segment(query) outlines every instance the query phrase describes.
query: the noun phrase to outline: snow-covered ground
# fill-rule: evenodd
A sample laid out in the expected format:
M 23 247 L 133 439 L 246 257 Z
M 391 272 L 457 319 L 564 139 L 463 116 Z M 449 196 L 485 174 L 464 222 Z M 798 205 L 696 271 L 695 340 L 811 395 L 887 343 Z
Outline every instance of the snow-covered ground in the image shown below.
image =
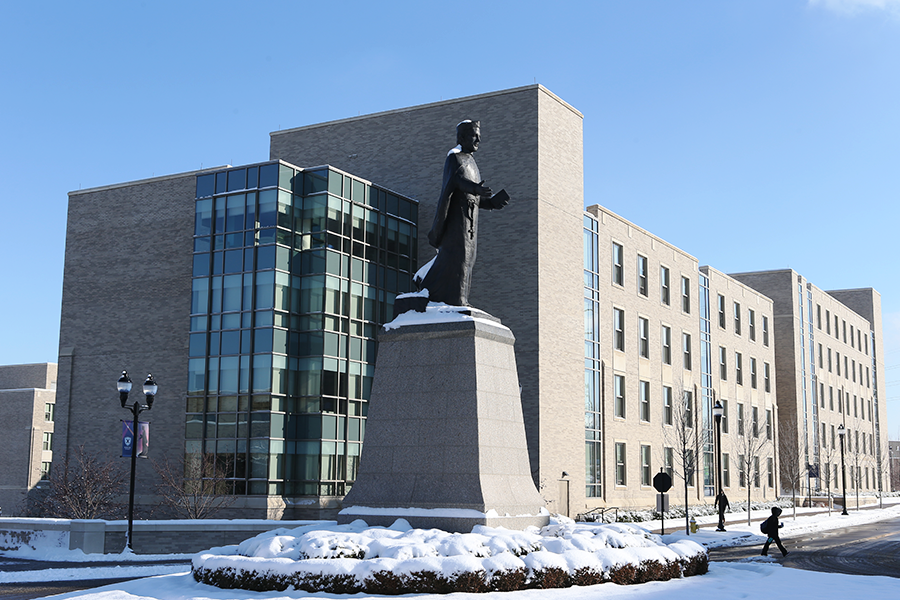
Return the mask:
M 817 600 L 829 599 L 844 600 L 848 597 L 864 597 L 868 600 L 895 599 L 900 597 L 900 580 L 888 577 L 871 577 L 811 572 L 780 567 L 776 558 L 755 557 L 751 560 L 731 563 L 713 562 L 707 575 L 670 581 L 624 586 L 607 583 L 600 586 L 481 594 L 471 594 L 473 600 L 579 600 L 596 599 L 598 592 L 607 597 L 631 596 L 630 600 L 653 599 L 665 595 L 666 600 L 718 600 L 735 597 L 744 599 L 793 600 L 797 597 L 817 596 Z M 144 578 L 86 591 L 61 595 L 54 598 L 78 598 L 86 600 L 184 600 L 193 599 L 228 600 L 271 600 L 309 597 L 336 598 L 341 596 L 293 591 L 263 593 L 221 589 L 196 583 L 186 568 L 161 565 L 141 565 L 139 561 L 169 559 L 190 559 L 190 555 L 177 556 L 106 555 L 103 560 L 130 561 L 130 565 L 66 569 L 57 573 L 35 572 L 36 579 L 26 579 L 30 572 L 3 573 L 2 556 L 48 560 L 81 561 L 97 559 L 82 553 L 57 550 L 52 552 L 8 552 L 0 554 L 0 583 L 70 579 L 140 576 Z M 809 515 L 809 510 L 798 510 L 798 517 L 794 520 L 789 509 L 782 516 L 782 537 L 790 548 L 792 537 L 802 533 L 849 526 L 900 517 L 900 503 L 885 503 L 885 510 L 850 511 L 850 516 L 841 516 L 838 512 Z M 745 523 L 728 523 L 727 533 L 717 533 L 710 527 L 690 536 L 691 541 L 714 547 L 761 543 L 763 538 L 758 529 L 758 521 L 767 514 L 761 511 L 749 527 Z M 683 521 L 667 521 L 665 542 L 670 543 L 685 537 Z M 643 523 L 645 527 L 658 528 L 659 523 Z M 710 517 L 698 519 L 702 524 Z M 440 595 L 427 600 L 440 600 Z

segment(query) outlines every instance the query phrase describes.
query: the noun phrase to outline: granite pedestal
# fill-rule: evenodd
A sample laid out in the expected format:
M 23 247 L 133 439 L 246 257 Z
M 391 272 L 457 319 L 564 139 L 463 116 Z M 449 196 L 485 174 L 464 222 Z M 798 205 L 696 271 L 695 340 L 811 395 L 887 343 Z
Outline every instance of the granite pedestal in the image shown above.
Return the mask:
M 401 326 L 381 333 L 359 474 L 355 483 L 344 500 L 339 523 L 362 519 L 370 525 L 390 525 L 398 518 L 406 519 L 413 527 L 468 532 L 477 524 L 519 529 L 548 524 L 549 515 L 531 477 L 519 391 L 512 332 L 491 316 L 474 310 L 469 317 L 455 315 L 454 320 Z

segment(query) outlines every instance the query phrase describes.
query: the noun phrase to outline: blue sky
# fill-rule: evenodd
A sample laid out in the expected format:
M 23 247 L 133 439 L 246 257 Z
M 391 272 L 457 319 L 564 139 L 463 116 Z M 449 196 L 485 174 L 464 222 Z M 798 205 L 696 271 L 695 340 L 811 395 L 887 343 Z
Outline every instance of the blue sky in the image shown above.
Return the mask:
M 890 438 L 900 440 L 900 284 L 895 231 L 900 220 L 900 0 L 783 0 L 588 2 L 487 1 L 456 5 L 450 2 L 163 2 L 6 2 L 0 40 L 0 132 L 0 175 L 4 184 L 0 202 L 0 364 L 56 361 L 68 191 L 219 165 L 267 159 L 269 131 L 540 82 L 584 113 L 586 203 L 600 203 L 726 273 L 792 267 L 824 290 L 874 286 L 882 295 Z M 139 295 L 143 282 L 123 280 Z

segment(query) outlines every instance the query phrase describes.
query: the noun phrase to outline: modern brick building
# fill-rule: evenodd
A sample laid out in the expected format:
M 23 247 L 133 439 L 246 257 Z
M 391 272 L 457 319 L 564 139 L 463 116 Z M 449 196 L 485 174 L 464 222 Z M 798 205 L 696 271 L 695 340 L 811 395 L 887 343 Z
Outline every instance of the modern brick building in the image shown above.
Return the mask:
M 53 363 L 0 366 L 0 425 L 3 441 L 0 445 L 0 506 L 5 517 L 25 514 L 26 496 L 48 476 L 52 465 L 57 442 L 54 438 L 56 406 L 57 365 Z
M 848 496 L 854 492 L 871 493 L 889 490 L 887 431 L 884 398 L 885 385 L 880 296 L 873 288 L 824 292 L 795 271 L 787 269 L 731 275 L 736 279 L 772 298 L 775 304 L 774 338 L 778 401 L 781 427 L 779 432 L 783 466 L 791 454 L 797 457 L 797 468 L 782 468 L 782 486 L 787 494 L 792 489 L 800 494 L 838 493 L 842 488 L 840 445 L 840 426 L 846 431 L 845 448 L 846 485 Z
M 777 435 L 786 419 L 797 420 L 795 362 L 780 354 L 779 325 L 791 326 L 779 307 L 781 288 L 769 291 L 750 276 L 728 276 L 598 205 L 584 210 L 582 114 L 540 85 L 535 85 L 270 133 L 270 160 L 256 165 L 216 168 L 70 193 L 60 344 L 59 448 L 70 449 L 83 442 L 116 454 L 120 435 L 115 381 L 123 368 L 139 377 L 151 370 L 160 387 L 150 418 L 152 457 L 215 455 L 238 499 L 233 514 L 289 518 L 333 515 L 354 475 L 363 440 L 377 326 L 392 317 L 393 296 L 408 289 L 411 274 L 435 254 L 426 241 L 439 194 L 444 157 L 456 142 L 456 124 L 465 119 L 481 120 L 482 143 L 476 158 L 487 185 L 512 197 L 507 208 L 482 213 L 471 303 L 501 319 L 516 335 L 515 350 L 532 475 L 550 511 L 574 515 L 604 506 L 645 507 L 655 503 L 650 478 L 661 469 L 680 471 L 671 436 L 678 411 L 688 412 L 694 436 L 688 491 L 690 503 L 711 502 L 715 491 L 714 401 L 726 407 L 722 425 L 723 485 L 731 500 L 771 498 L 780 492 Z M 840 292 L 820 301 L 856 307 L 840 313 L 861 343 L 839 351 L 857 373 L 880 332 L 880 308 L 872 295 Z M 139 502 L 152 503 L 154 473 L 139 463 Z M 851 379 L 840 393 L 865 394 Z M 867 423 L 880 428 L 876 400 Z M 780 408 L 781 393 L 788 394 L 788 410 Z M 869 378 L 884 369 L 872 362 Z M 867 462 L 857 474 L 873 473 Z
M 585 219 L 585 373 L 586 507 L 609 505 L 629 507 L 652 506 L 656 500 L 651 478 L 662 468 L 681 481 L 688 472 L 688 502 L 710 502 L 715 493 L 715 445 L 713 403 L 718 399 L 725 409 L 721 430 L 723 490 L 731 500 L 774 498 L 776 489 L 774 346 L 771 341 L 772 301 L 712 267 L 698 267 L 697 259 L 599 205 L 588 207 Z M 684 504 L 684 489 L 677 486 L 673 491 L 673 503 Z

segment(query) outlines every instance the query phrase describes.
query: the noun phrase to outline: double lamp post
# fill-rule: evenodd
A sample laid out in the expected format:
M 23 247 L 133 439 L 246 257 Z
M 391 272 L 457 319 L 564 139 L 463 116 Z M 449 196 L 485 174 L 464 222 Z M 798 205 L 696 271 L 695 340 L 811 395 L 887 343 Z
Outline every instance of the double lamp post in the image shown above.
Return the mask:
M 158 386 L 150 373 L 147 377 L 142 388 L 146 401 L 146 405 L 142 405 L 139 400 L 135 400 L 131 407 L 127 407 L 128 397 L 132 387 L 132 382 L 126 371 L 123 371 L 121 376 L 117 382 L 117 389 L 120 395 L 121 408 L 128 408 L 133 413 L 130 443 L 131 457 L 131 465 L 129 499 L 128 524 L 126 539 L 126 549 L 132 551 L 133 516 L 135 480 L 139 418 L 140 412 L 151 409 L 155 396 L 158 391 Z

